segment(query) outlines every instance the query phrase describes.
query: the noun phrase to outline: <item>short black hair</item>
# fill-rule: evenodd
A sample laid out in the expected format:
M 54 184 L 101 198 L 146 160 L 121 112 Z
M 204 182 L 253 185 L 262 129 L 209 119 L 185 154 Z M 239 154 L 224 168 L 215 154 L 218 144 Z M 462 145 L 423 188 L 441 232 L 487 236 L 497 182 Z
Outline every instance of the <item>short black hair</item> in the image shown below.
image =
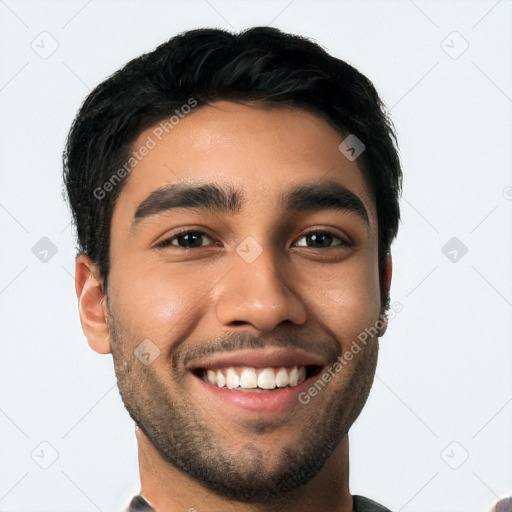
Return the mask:
M 354 134 L 366 147 L 357 162 L 375 201 L 378 218 L 378 232 L 379 270 L 382 284 L 384 264 L 392 242 L 397 235 L 400 216 L 399 201 L 402 185 L 402 173 L 398 155 L 395 131 L 383 104 L 370 80 L 349 64 L 330 55 L 317 44 L 304 37 L 290 34 L 268 27 L 254 27 L 237 34 L 218 29 L 200 29 L 188 31 L 175 36 L 155 49 L 132 60 L 96 87 L 83 102 L 71 127 L 63 154 L 64 180 L 77 232 L 78 252 L 88 255 L 97 265 L 106 290 L 109 268 L 109 251 L 111 222 L 114 206 L 134 160 L 132 147 L 141 132 L 182 111 L 184 105 L 193 105 L 197 108 L 221 100 L 241 102 L 258 100 L 264 108 L 291 106 L 308 110 L 322 117 L 342 135 Z M 389 308 L 389 295 L 382 294 L 382 305 Z

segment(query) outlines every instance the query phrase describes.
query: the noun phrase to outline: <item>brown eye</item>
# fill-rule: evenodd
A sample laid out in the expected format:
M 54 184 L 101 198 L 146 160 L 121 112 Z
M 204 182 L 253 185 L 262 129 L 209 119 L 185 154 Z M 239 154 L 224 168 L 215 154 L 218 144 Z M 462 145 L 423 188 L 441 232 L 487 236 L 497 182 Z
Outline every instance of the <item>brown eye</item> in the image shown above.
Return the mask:
M 212 241 L 205 233 L 198 231 L 184 231 L 173 236 L 158 243 L 156 247 L 164 247 L 173 246 L 184 249 L 190 249 L 202 247 L 209 244 L 207 243 Z M 202 242 L 206 241 L 206 243 Z
M 336 246 L 350 246 L 350 244 L 340 237 L 329 232 L 325 231 L 315 231 L 303 235 L 297 244 L 299 247 L 316 248 L 330 248 Z M 305 240 L 305 243 L 300 243 L 301 240 Z

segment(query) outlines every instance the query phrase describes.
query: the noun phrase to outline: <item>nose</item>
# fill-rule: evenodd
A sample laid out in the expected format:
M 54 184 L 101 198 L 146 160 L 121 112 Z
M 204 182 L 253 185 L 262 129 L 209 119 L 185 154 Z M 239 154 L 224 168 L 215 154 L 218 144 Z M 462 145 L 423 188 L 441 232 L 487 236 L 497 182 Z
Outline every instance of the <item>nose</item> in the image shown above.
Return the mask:
M 249 324 L 261 332 L 270 332 L 283 322 L 289 321 L 299 325 L 304 323 L 306 319 L 306 311 L 305 304 L 291 288 L 280 268 L 278 257 L 270 249 L 266 249 L 253 261 L 249 262 L 235 252 L 232 257 L 232 268 L 217 285 L 215 290 L 216 314 L 219 321 L 225 326 L 231 327 L 242 324 Z

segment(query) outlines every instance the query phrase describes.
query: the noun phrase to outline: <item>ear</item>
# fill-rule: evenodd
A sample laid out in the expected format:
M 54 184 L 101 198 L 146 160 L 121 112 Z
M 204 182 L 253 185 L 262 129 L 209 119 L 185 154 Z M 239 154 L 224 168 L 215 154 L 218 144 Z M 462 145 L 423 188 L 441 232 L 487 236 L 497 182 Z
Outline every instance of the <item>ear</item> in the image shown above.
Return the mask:
M 381 278 L 381 297 L 387 300 L 387 298 L 389 295 L 392 277 L 392 258 L 391 253 L 388 253 L 385 263 Z M 383 301 L 381 311 L 381 315 L 380 320 L 385 323 L 379 330 L 378 336 L 380 337 L 383 336 L 387 329 L 388 323 L 388 318 L 386 314 L 386 304 L 384 300 Z
M 108 327 L 108 313 L 106 297 L 100 277 L 99 271 L 97 267 L 88 256 L 81 254 L 76 257 L 75 266 L 75 285 L 78 302 L 80 319 L 83 331 L 88 341 L 89 346 L 98 353 L 103 354 L 111 353 L 111 344 L 110 335 Z

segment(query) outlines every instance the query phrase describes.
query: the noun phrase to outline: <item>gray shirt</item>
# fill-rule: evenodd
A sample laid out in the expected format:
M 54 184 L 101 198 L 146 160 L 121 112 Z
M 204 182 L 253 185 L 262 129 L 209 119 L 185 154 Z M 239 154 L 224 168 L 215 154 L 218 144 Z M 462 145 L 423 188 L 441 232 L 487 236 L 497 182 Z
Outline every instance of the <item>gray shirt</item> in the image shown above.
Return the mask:
M 369 499 L 362 496 L 354 495 L 353 498 L 353 512 L 391 512 L 389 509 Z M 156 512 L 141 495 L 136 495 L 132 500 L 126 512 Z

